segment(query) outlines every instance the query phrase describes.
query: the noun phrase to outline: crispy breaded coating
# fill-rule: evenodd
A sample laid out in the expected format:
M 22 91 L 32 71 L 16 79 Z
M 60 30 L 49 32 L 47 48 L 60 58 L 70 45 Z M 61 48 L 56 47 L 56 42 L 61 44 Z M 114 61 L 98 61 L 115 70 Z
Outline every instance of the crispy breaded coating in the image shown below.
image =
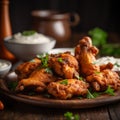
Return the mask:
M 120 87 L 120 80 L 119 75 L 114 71 L 109 70 L 111 69 L 104 69 L 103 71 L 99 72 L 95 72 L 95 73 L 91 75 L 86 77 L 86 81 L 90 83 L 90 84 L 94 89 L 96 91 L 102 91 L 106 90 L 108 86 L 110 86 L 115 90 L 119 89 L 117 88 Z
M 54 71 L 57 75 L 63 78 L 66 78 L 71 79 L 77 77 L 75 76 L 79 76 L 79 69 L 78 62 L 75 57 L 68 52 L 63 53 L 57 54 L 51 57 L 49 62 L 50 64 L 50 66 Z
M 26 89 L 26 88 L 31 90 L 32 89 L 34 91 L 39 92 L 43 92 L 46 88 L 48 83 L 53 82 L 51 81 L 55 81 L 55 77 L 50 73 L 47 72 L 46 69 L 41 69 L 37 68 L 39 69 L 34 70 L 29 77 L 29 78 L 24 79 L 20 80 L 16 88 L 16 91 L 22 91 Z
M 113 64 L 111 63 L 105 64 L 100 66 L 96 64 L 95 65 L 96 59 L 96 55 L 97 55 L 99 51 L 96 47 L 92 45 L 92 39 L 91 41 L 90 37 L 84 37 L 84 38 L 80 40 L 78 45 L 76 46 L 75 51 L 75 56 L 79 63 L 80 74 L 85 77 L 87 83 L 88 81 L 90 85 L 95 91 L 101 91 L 106 90 L 107 86 L 109 86 L 109 85 L 116 90 L 120 85 L 119 75 L 115 72 L 111 70 L 113 68 Z
M 16 86 L 16 91 L 23 91 L 27 89 L 28 90 L 37 92 L 41 95 L 41 92 L 45 91 L 52 95 L 54 98 L 58 99 L 62 99 L 67 100 L 65 99 L 70 99 L 75 96 L 85 96 L 88 92 L 90 87 L 93 91 L 105 91 L 108 87 L 109 86 L 116 90 L 120 87 L 120 79 L 118 73 L 114 71 L 112 71 L 113 65 L 112 63 L 101 65 L 96 64 L 96 55 L 97 55 L 99 51 L 96 47 L 92 45 L 92 41 L 90 37 L 87 36 L 82 38 L 76 46 L 74 55 L 69 52 L 65 52 L 56 54 L 46 54 L 46 56 L 42 55 L 38 56 L 38 58 L 33 59 L 33 63 L 31 61 L 23 63 L 17 67 L 15 71 L 18 76 L 19 81 L 17 87 Z M 48 67 L 52 72 L 52 74 L 47 71 Z M 78 79 L 82 78 L 82 80 Z
M 48 88 L 48 93 L 52 94 L 55 98 L 60 99 L 68 99 L 73 98 L 71 97 L 78 95 L 76 96 L 81 96 L 79 95 L 83 96 L 87 94 L 88 90 L 87 87 L 88 89 L 88 84 L 83 81 L 82 81 L 75 79 L 66 79 L 64 80 L 58 81 L 56 82 L 52 82 L 48 85 L 47 90 Z
M 75 56 L 79 63 L 80 72 L 83 76 L 87 77 L 86 76 L 93 74 L 91 73 L 94 73 L 94 71 L 100 71 L 100 67 L 97 65 L 93 63 L 96 61 L 95 55 L 96 56 L 99 50 L 94 46 L 92 46 L 92 41 L 89 37 L 85 37 L 79 41 L 79 43 L 75 48 Z
M 15 72 L 18 76 L 18 80 L 25 79 L 23 78 L 28 78 L 31 73 L 39 66 L 41 65 L 41 60 L 37 58 L 34 58 L 33 60 L 26 62 L 23 63 L 18 66 L 15 70 Z

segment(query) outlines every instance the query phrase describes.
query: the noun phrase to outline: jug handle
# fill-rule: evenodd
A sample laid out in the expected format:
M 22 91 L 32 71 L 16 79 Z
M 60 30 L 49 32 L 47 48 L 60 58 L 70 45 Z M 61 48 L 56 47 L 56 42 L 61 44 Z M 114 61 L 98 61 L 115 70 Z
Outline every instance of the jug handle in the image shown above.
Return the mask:
M 74 12 L 75 13 L 70 13 L 70 18 L 73 18 L 73 20 L 70 20 L 70 24 L 71 26 L 75 26 L 79 24 L 80 20 L 80 18 L 79 14 Z

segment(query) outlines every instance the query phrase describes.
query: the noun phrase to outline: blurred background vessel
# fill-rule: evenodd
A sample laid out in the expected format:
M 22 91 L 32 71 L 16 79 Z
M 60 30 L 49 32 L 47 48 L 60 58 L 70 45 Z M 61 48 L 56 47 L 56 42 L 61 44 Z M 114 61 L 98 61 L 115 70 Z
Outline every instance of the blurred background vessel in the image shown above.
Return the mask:
M 69 0 L 71 1 L 63 0 L 29 0 L 29 2 L 24 0 L 0 0 L 0 51 L 0 58 L 10 59 L 8 60 L 14 61 L 15 59 L 14 55 L 9 52 L 4 46 L 2 41 L 4 37 L 8 36 L 15 33 L 24 31 L 25 30 L 36 29 L 37 31 L 45 33 L 50 35 L 56 38 L 56 39 L 60 39 L 60 46 L 55 46 L 58 47 L 65 47 L 64 45 L 64 41 L 71 41 L 74 35 L 78 34 L 78 39 L 76 40 L 77 42 L 83 33 L 87 34 L 89 30 L 90 30 L 96 27 L 102 28 L 104 30 L 108 33 L 108 37 L 107 41 L 109 42 L 116 43 L 118 44 L 120 40 L 120 23 L 119 25 L 120 18 L 120 14 L 117 13 L 120 9 L 118 2 L 118 1 L 111 0 L 99 1 L 94 0 L 90 1 L 86 0 Z M 54 11 L 58 11 L 62 13 L 77 13 L 80 17 L 80 21 L 75 25 L 77 26 L 72 26 L 68 25 L 68 21 L 65 28 L 70 28 L 65 30 L 62 35 L 57 33 L 60 29 L 60 27 L 56 27 L 56 28 L 53 32 L 51 26 L 49 27 L 48 20 L 47 23 L 41 23 L 45 25 L 45 26 L 50 28 L 48 32 L 47 29 L 44 32 L 42 29 L 46 27 L 41 27 L 42 25 L 40 24 L 41 19 L 40 15 L 36 20 L 36 15 L 30 14 L 34 11 L 42 11 L 40 10 Z M 66 18 L 66 14 L 64 16 L 67 22 L 69 17 Z M 39 18 L 39 22 L 37 21 Z M 64 22 L 60 23 L 61 24 Z
M 7 0 L 0 0 L 0 59 L 5 59 L 9 60 L 13 62 L 17 61 L 16 60 L 15 56 L 10 52 L 9 52 L 5 46 L 4 45 L 3 39 L 8 36 L 12 35 L 12 31 L 10 19 L 9 12 L 9 1 Z

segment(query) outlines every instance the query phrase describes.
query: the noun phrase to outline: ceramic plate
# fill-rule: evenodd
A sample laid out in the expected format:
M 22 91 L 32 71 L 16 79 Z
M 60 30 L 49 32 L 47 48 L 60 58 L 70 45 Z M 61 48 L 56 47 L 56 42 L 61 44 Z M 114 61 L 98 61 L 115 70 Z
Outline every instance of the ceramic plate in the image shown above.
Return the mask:
M 6 79 L 4 79 L 0 80 L 0 87 L 2 94 L 3 94 L 12 99 L 17 101 L 32 105 L 36 105 L 42 107 L 59 108 L 64 108 L 62 109 L 67 108 L 73 109 L 80 108 L 90 108 L 99 106 L 106 105 L 111 103 L 120 101 L 120 88 L 117 92 L 116 91 L 114 96 L 105 95 L 102 95 L 96 98 L 92 99 L 81 99 L 75 98 L 68 100 L 59 100 L 45 97 L 41 95 L 31 96 L 23 94 L 17 94 L 13 93 L 9 90 L 7 85 L 6 83 L 11 81 L 15 81 L 17 78 L 16 74 L 14 72 L 10 72 L 6 77 Z
M 74 48 L 56 48 L 51 50 L 50 49 L 49 54 L 55 54 L 62 53 L 67 51 L 72 52 L 70 53 L 74 55 Z

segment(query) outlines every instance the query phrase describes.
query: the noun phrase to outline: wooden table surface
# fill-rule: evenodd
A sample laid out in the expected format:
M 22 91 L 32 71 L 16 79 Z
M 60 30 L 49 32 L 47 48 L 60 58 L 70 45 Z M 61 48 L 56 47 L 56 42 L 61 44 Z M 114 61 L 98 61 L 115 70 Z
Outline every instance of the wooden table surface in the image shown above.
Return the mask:
M 0 111 L 0 120 L 65 120 L 64 113 L 68 112 L 72 112 L 74 114 L 79 114 L 80 118 L 80 120 L 120 120 L 120 102 L 114 102 L 111 104 L 101 106 L 92 108 L 76 109 L 68 109 L 52 108 L 42 107 L 29 104 L 21 103 L 23 102 L 16 101 L 8 97 L 1 93 L 0 94 L 0 98 L 3 102 L 5 106 L 5 108 L 4 109 Z M 78 35 L 73 35 L 70 41 L 64 42 L 61 43 L 61 47 L 74 47 L 77 43 L 81 37 L 81 35 L 77 34 Z

